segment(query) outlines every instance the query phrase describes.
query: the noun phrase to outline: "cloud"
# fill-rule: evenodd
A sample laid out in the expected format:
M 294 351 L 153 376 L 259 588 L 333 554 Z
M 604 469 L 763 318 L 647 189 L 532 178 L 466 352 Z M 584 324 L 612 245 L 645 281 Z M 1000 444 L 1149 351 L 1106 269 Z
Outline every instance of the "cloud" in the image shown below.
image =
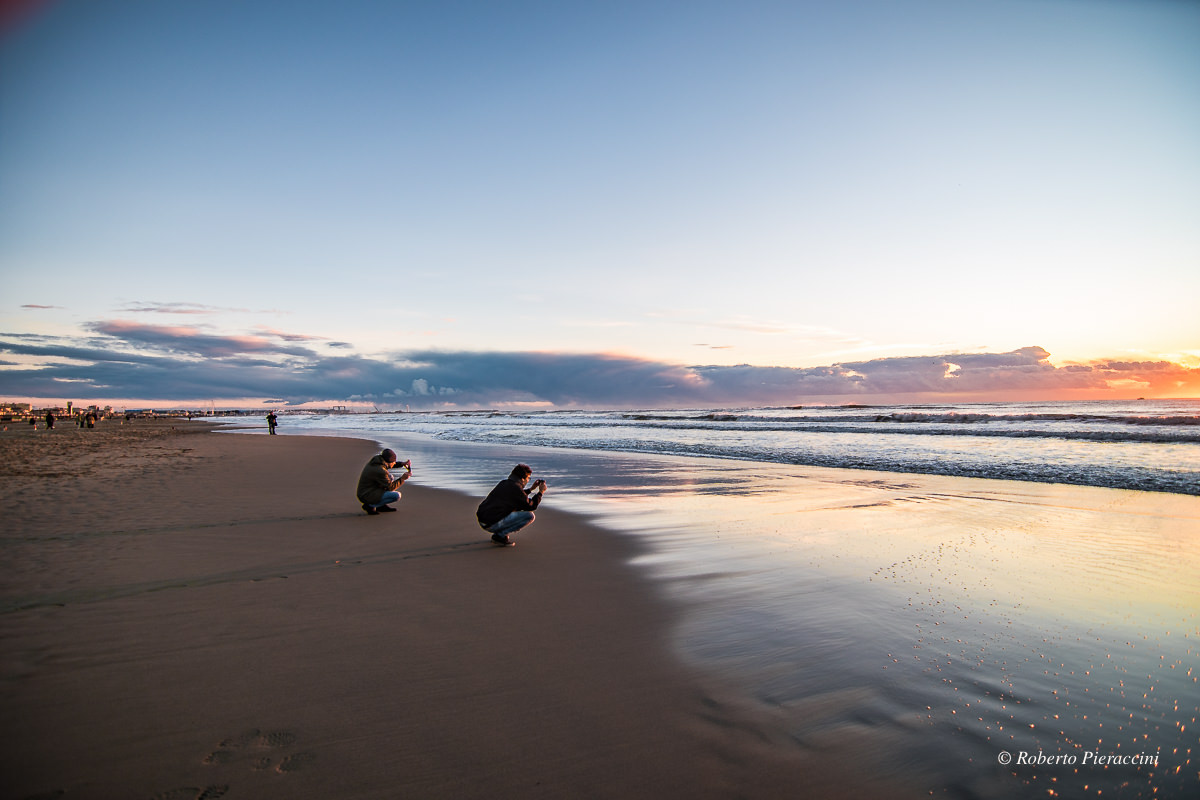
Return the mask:
M 808 404 L 834 402 L 926 402 L 1200 394 L 1200 370 L 1168 361 L 1103 360 L 1055 366 L 1046 350 L 1035 346 L 1002 353 L 964 353 L 875 359 L 804 368 L 760 366 L 691 366 L 609 354 L 421 350 L 369 357 L 346 352 L 346 342 L 320 350 L 302 344 L 317 337 L 288 335 L 277 331 L 229 336 L 194 327 L 158 326 L 115 320 L 90 323 L 88 336 L 72 339 L 17 333 L 0 334 L 0 353 L 20 357 L 0 370 L 0 384 L 6 394 L 26 397 L 139 398 L 161 402 L 212 399 L 265 398 L 290 404 L 365 401 L 384 407 L 485 407 L 528 403 L 569 407 L 702 407 Z
M 126 304 L 118 310 L 125 313 L 145 313 L 187 315 L 203 315 L 225 313 L 254 314 L 277 314 L 282 312 L 271 310 L 256 310 L 244 308 L 214 306 L 185 302 L 159 302 L 137 301 Z
M 710 326 L 714 328 L 774 336 L 785 336 L 796 341 L 829 342 L 861 344 L 862 340 L 825 326 L 801 325 L 789 322 L 774 320 L 766 320 L 748 317 L 736 317 L 718 320 L 696 319 L 693 324 Z
M 120 320 L 88 324 L 88 329 L 120 341 L 129 346 L 144 348 L 185 357 L 216 359 L 252 353 L 288 355 L 307 357 L 315 355 L 311 349 L 298 347 L 280 347 L 276 341 L 279 335 L 251 335 L 233 336 L 209 334 L 196 327 L 173 327 L 148 325 Z
M 31 304 L 24 304 L 20 306 L 21 308 L 41 310 L 57 309 L 61 309 L 63 307 L 53 305 Z
M 224 311 L 235 311 L 246 312 L 246 309 L 223 309 L 216 307 L 198 304 L 178 302 L 170 303 L 134 302 L 127 304 L 119 310 L 126 313 L 147 313 L 189 315 L 215 314 Z
M 306 341 L 325 341 L 324 337 L 312 336 L 313 335 L 291 333 L 274 329 L 260 327 L 257 329 L 262 335 L 275 337 L 287 341 L 299 342 Z

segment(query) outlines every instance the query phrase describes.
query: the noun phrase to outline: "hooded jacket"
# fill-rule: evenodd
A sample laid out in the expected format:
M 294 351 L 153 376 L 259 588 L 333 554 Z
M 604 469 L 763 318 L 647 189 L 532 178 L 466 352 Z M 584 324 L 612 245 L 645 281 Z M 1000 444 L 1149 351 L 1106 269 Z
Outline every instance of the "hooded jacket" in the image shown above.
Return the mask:
M 385 492 L 393 491 L 402 484 L 405 478 L 392 478 L 387 469 L 382 455 L 376 455 L 364 467 L 360 476 L 356 493 L 359 501 L 364 504 L 377 505 L 381 503 Z

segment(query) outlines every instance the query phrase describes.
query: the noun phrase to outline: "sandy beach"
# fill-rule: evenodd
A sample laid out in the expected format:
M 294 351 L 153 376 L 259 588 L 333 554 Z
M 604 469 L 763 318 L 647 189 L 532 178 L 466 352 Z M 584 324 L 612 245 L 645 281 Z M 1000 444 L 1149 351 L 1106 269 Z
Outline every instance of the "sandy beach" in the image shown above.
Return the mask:
M 354 479 L 376 445 L 352 438 L 220 436 L 198 422 L 106 421 L 97 429 L 15 430 L 0 433 L 4 575 L 0 605 L 4 798 L 126 798 L 689 797 L 863 796 L 884 790 L 876 779 L 855 771 L 850 748 L 791 747 L 769 719 L 680 664 L 668 646 L 676 609 L 627 566 L 637 542 L 548 507 L 516 548 L 494 548 L 472 521 L 476 498 L 409 483 L 397 514 L 367 517 L 353 500 Z M 889 796 L 918 793 L 892 783 Z

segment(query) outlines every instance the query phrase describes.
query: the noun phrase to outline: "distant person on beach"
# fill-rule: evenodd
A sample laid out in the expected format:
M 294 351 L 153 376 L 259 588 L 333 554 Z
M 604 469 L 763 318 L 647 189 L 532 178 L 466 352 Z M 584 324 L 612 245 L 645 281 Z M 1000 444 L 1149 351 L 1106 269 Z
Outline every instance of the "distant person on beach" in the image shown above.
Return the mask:
M 491 538 L 494 543 L 504 546 L 513 545 L 510 535 L 530 525 L 535 519 L 534 511 L 538 508 L 546 490 L 545 480 L 538 479 L 529 490 L 525 488 L 533 473 L 528 465 L 518 464 L 506 479 L 498 483 L 477 508 L 477 520 L 482 528 L 492 534 Z
M 270 411 L 266 417 L 268 424 L 270 435 L 276 435 L 277 417 L 274 411 Z
M 398 465 L 396 453 L 390 449 L 384 449 L 380 454 L 373 457 L 362 470 L 357 487 L 357 497 L 367 514 L 376 515 L 381 512 L 393 512 L 397 510 L 388 504 L 399 501 L 401 495 L 397 490 L 411 475 L 411 459 L 401 464 L 407 471 L 394 479 L 388 470 Z
M 48 411 L 45 418 L 46 422 L 47 429 L 53 429 L 55 422 L 55 417 L 53 413 Z

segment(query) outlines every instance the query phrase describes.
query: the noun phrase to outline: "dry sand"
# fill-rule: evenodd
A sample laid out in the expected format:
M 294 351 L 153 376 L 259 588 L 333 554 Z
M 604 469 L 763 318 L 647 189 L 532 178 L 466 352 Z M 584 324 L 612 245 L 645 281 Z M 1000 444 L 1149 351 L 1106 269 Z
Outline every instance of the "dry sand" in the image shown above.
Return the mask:
M 677 663 L 666 646 L 675 612 L 627 566 L 636 543 L 546 506 L 515 548 L 495 548 L 472 520 L 476 498 L 409 484 L 395 514 L 366 517 L 352 498 L 356 477 L 376 446 L 356 439 L 214 435 L 201 423 L 139 421 L 33 432 L 20 425 L 0 434 L 0 512 L 2 516 L 0 796 L 87 798 L 706 797 L 897 796 L 896 787 L 870 786 L 854 769 L 852 752 L 780 746 L 778 729 Z

